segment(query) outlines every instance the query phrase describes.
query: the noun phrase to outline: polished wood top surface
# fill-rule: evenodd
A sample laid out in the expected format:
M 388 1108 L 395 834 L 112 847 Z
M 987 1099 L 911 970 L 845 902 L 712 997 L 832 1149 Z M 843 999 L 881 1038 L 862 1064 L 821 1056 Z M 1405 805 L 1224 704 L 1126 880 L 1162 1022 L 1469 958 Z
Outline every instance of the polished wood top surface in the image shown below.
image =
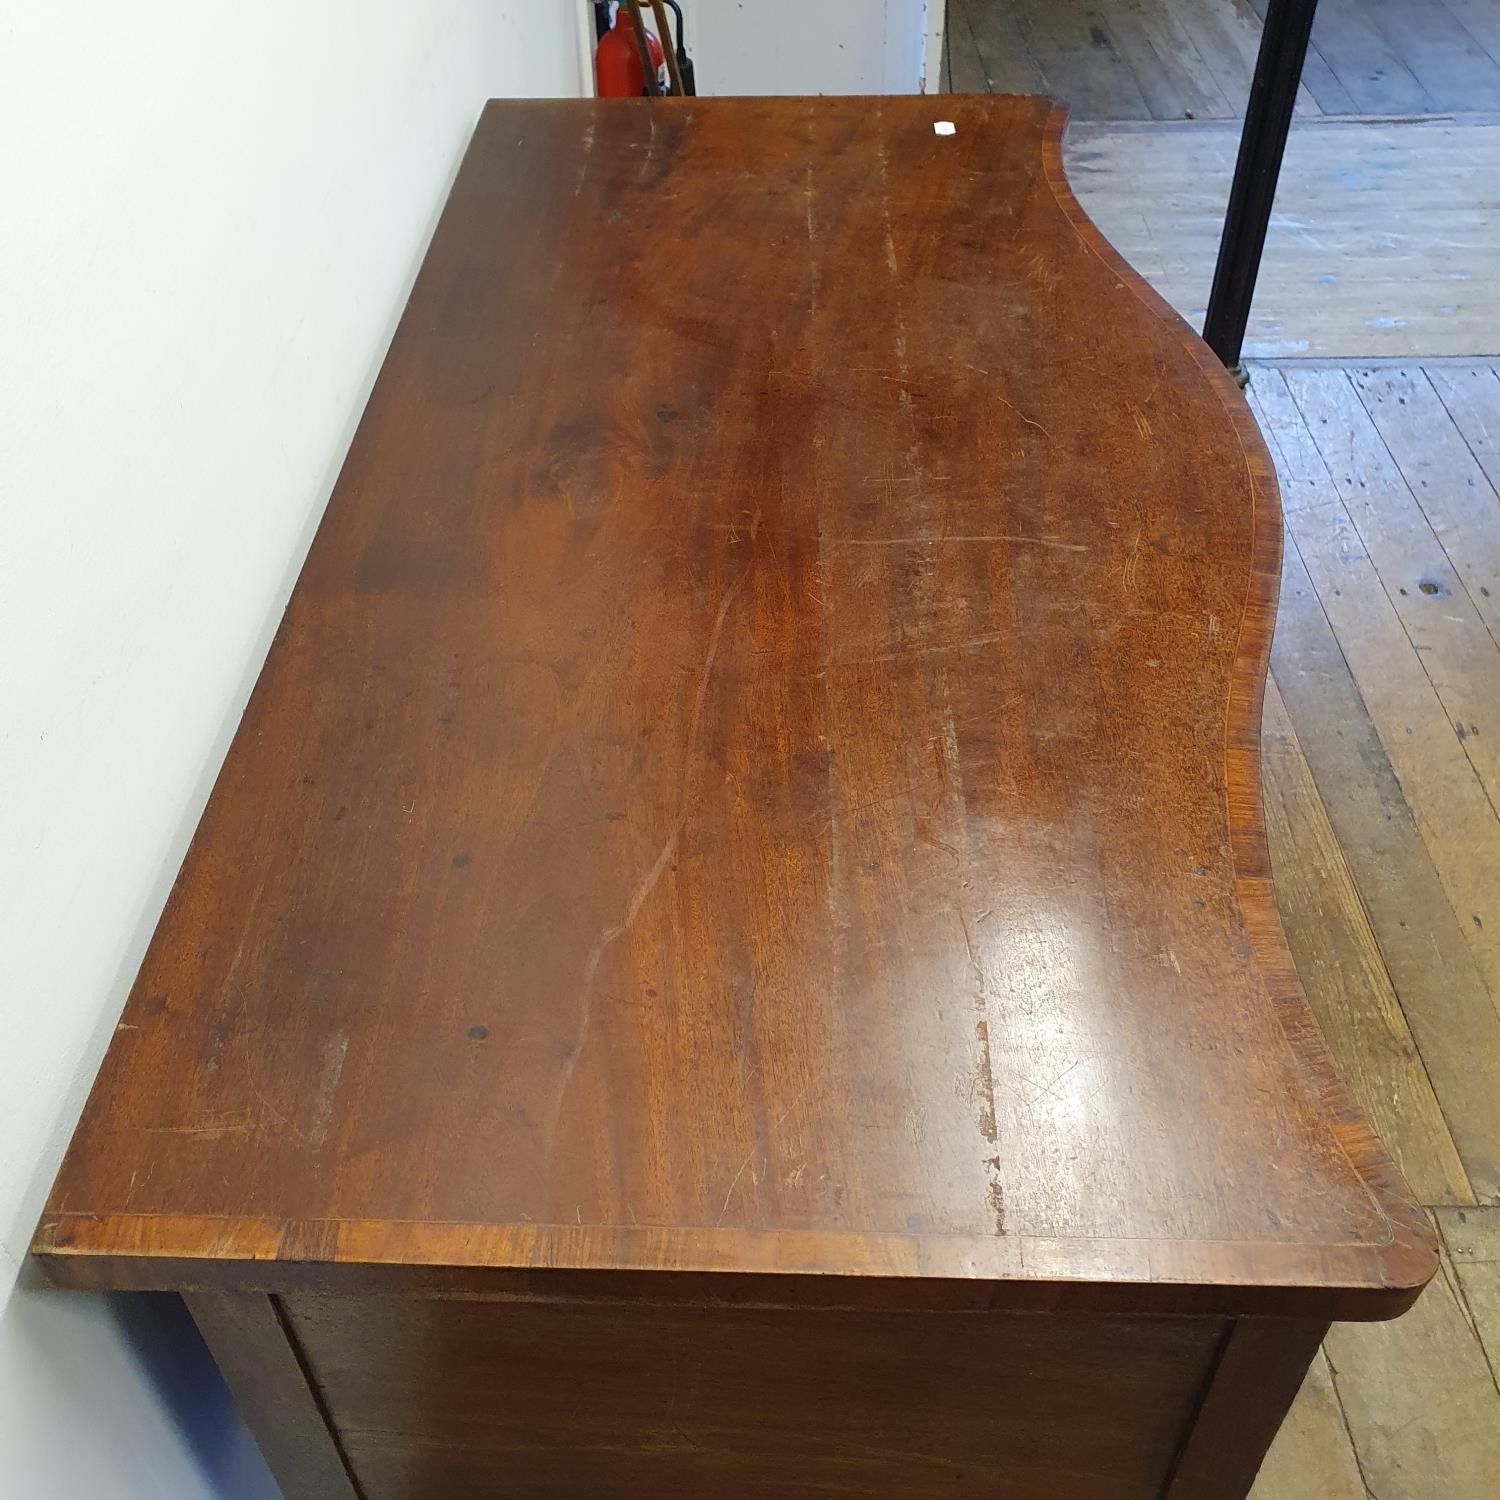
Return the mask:
M 485 112 L 316 540 L 97 1082 L 36 1242 L 55 1278 L 81 1285 L 415 1285 L 1005 1306 L 1394 1314 L 1433 1271 L 1427 1227 L 1334 1074 L 1296 983 L 1275 914 L 1260 827 L 1257 732 L 1281 541 L 1275 480 L 1240 395 L 1209 354 L 1088 226 L 1061 177 L 1061 109 L 1040 99 L 956 98 L 492 103 Z

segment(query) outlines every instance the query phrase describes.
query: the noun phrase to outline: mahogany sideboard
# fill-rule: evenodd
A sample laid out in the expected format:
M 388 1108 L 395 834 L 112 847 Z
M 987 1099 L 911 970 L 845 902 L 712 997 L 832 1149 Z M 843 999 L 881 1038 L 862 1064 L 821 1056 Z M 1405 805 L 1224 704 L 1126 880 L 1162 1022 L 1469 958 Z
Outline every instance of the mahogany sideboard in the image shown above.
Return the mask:
M 1281 545 L 1275 477 L 1242 397 L 1202 344 L 1091 228 L 1062 177 L 1062 109 L 1040 98 L 492 102 L 485 110 L 302 573 L 87 1105 L 33 1248 L 61 1286 L 182 1291 L 289 1500 L 734 1500 L 831 1495 L 887 1500 L 1231 1500 L 1244 1495 L 1329 1321 L 1397 1316 L 1435 1270 L 1430 1229 L 1336 1075 L 1298 984 L 1276 916 L 1260 813 L 1258 728 Z

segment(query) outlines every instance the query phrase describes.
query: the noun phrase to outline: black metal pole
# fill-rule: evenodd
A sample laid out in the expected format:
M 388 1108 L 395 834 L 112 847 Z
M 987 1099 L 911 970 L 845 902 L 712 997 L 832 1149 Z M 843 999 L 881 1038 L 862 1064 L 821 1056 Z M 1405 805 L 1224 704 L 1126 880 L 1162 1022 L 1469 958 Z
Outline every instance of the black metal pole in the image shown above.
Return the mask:
M 1222 362 L 1239 376 L 1242 346 L 1286 142 L 1313 21 L 1317 0 L 1269 0 L 1202 336 Z

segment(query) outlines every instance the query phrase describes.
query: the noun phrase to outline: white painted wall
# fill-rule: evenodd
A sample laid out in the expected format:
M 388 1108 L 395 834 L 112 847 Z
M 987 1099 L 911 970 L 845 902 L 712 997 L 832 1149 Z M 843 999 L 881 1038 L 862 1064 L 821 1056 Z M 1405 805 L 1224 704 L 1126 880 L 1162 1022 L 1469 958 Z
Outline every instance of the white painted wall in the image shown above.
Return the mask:
M 148 0 L 0 1 L 0 685 L 0 1497 L 9 1500 L 184 1500 L 266 1494 L 266 1478 L 168 1302 L 111 1303 L 17 1284 L 30 1233 L 331 484 L 471 126 L 485 96 L 579 91 L 581 6 L 561 0 Z
M 928 55 L 940 56 L 943 0 L 681 0 L 687 21 L 689 51 L 695 60 L 699 93 L 705 95 L 777 95 L 921 93 Z M 938 73 L 934 67 L 927 90 L 936 93 Z
M 934 94 L 940 92 L 942 87 L 942 68 L 945 49 L 947 0 L 923 0 L 924 6 L 921 92 Z

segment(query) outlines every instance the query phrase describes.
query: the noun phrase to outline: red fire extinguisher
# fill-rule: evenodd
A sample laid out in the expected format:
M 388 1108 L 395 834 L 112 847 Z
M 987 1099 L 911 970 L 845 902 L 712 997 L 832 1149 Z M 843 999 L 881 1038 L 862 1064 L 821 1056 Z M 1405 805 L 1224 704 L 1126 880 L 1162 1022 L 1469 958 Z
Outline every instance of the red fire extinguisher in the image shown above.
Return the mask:
M 650 88 L 642 65 L 640 48 L 629 6 L 623 3 L 618 6 L 612 28 L 600 39 L 596 51 L 596 92 L 599 97 L 635 97 L 666 92 L 660 79 L 666 58 L 661 43 L 649 29 L 642 28 L 653 69 L 655 86 Z

